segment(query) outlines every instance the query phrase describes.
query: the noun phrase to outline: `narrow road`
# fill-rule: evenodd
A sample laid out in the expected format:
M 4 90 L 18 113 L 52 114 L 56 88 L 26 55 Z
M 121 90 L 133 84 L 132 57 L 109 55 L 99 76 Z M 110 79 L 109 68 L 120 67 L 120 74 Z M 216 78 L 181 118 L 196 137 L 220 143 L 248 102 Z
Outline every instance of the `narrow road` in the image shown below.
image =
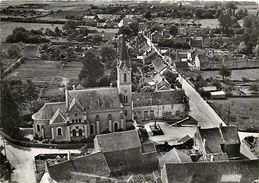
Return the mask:
M 180 79 L 181 84 L 182 82 L 182 87 L 185 91 L 186 95 L 189 97 L 190 105 L 190 115 L 198 121 L 200 126 L 203 128 L 209 128 L 218 127 L 219 125 L 220 124 L 225 125 L 224 121 L 218 116 L 218 115 L 211 107 L 200 95 L 182 76 Z
M 15 169 L 12 175 L 12 181 L 16 181 L 19 183 L 34 183 L 36 182 L 35 173 L 34 156 L 36 156 L 43 153 L 47 154 L 62 153 L 66 153 L 69 151 L 72 153 L 79 153 L 79 150 L 68 150 L 64 149 L 64 150 L 55 149 L 35 148 L 29 148 L 16 145 L 5 141 L 5 143 L 7 158 L 11 164 L 11 165 L 15 167 Z M 4 143 L 2 136 L 0 134 L 0 145 L 3 145 Z

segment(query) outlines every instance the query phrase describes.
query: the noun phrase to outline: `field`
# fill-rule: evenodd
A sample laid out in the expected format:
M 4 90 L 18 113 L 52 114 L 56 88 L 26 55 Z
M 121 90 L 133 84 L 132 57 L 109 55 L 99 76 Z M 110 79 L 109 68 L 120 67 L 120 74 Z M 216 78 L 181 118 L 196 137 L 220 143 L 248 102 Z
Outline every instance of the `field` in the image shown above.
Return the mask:
M 0 38 L 1 42 L 5 42 L 5 38 L 9 35 L 13 33 L 12 32 L 15 28 L 19 27 L 23 27 L 28 30 L 33 30 L 31 29 L 37 30 L 41 28 L 45 28 L 43 29 L 49 28 L 53 30 L 56 28 L 54 27 L 59 27 L 61 30 L 63 25 L 61 24 L 51 24 L 33 23 L 29 23 L 15 22 L 10 22 L 0 21 L 0 33 L 1 31 Z
M 226 100 L 216 100 L 212 101 L 212 106 L 222 119 L 226 122 L 228 121 L 228 112 L 229 114 L 229 120 L 230 124 L 235 125 L 237 125 L 240 130 L 252 130 L 256 129 L 258 132 L 259 128 L 259 116 L 258 112 L 259 108 L 258 104 L 259 104 L 258 98 L 230 98 Z M 230 106 L 230 111 L 229 109 Z
M 82 63 L 80 62 L 70 62 L 64 65 L 64 66 L 61 71 L 60 68 L 61 64 L 60 62 L 37 60 L 29 60 L 22 64 L 16 69 L 11 73 L 4 78 L 8 80 L 17 79 L 25 80 L 29 79 L 33 81 L 34 83 L 38 84 L 42 84 L 46 82 L 49 84 L 45 91 L 44 90 L 43 96 L 58 96 L 62 94 L 62 92 L 58 89 L 61 85 L 61 81 L 60 76 L 63 77 L 67 78 L 71 80 L 77 79 L 79 73 L 82 67 Z
M 208 27 L 213 28 L 219 27 L 219 23 L 217 19 L 201 19 L 202 20 L 199 20 L 200 25 L 201 23 L 201 27 L 206 28 Z
M 242 80 L 242 77 L 251 78 L 255 78 L 253 79 L 259 80 L 259 69 L 246 69 L 242 70 L 232 70 L 232 73 L 230 79 L 233 80 Z M 204 78 L 208 78 L 212 77 L 213 78 L 217 78 L 222 79 L 219 73 L 219 71 L 201 71 L 202 75 Z

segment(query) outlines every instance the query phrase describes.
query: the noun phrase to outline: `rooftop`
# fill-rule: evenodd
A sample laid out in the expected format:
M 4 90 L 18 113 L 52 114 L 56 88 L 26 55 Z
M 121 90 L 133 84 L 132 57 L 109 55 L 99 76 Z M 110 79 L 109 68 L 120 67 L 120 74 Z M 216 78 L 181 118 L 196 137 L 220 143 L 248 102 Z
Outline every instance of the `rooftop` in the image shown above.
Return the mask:
M 189 163 L 180 163 L 176 164 L 172 163 L 165 164 L 163 168 L 162 179 L 168 182 L 187 183 L 185 182 L 192 183 L 197 182 L 202 183 L 206 183 L 210 182 L 215 183 L 223 183 L 223 180 L 231 180 L 230 183 L 238 177 L 239 182 L 246 183 L 250 183 L 258 179 L 259 165 L 258 167 L 259 160 L 246 160 L 244 161 L 229 161 L 211 162 Z M 225 178 L 228 177 L 228 179 Z
M 112 133 L 106 134 L 96 135 L 95 140 L 97 143 L 99 147 L 102 152 L 111 152 L 125 150 L 130 149 L 137 148 L 141 147 L 141 143 L 139 138 L 138 133 L 136 130 L 131 130 L 129 131 L 125 131 Z
M 183 103 L 183 97 L 185 97 L 185 95 L 184 90 L 166 90 L 168 91 L 152 92 L 142 92 L 136 93 L 136 92 L 132 94 L 133 105 L 134 107 L 143 106 L 161 105 L 172 104 L 179 104 Z

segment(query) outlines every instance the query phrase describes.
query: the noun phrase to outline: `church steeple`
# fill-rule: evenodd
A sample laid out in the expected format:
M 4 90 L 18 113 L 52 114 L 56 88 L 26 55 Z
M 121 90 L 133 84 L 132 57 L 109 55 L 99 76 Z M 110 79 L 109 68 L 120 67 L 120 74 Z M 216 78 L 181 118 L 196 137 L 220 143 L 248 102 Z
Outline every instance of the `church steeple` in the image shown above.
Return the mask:
M 117 83 L 118 91 L 120 95 L 120 100 L 123 106 L 123 112 L 126 117 L 127 120 L 132 120 L 132 89 L 131 76 L 131 72 L 132 70 L 129 56 L 124 35 L 122 35 L 119 39 L 119 55 L 117 69 Z
M 128 50 L 126 44 L 125 36 L 123 34 L 120 38 L 119 47 L 119 68 L 121 68 L 125 66 L 129 68 L 131 68 L 130 59 L 129 60 Z

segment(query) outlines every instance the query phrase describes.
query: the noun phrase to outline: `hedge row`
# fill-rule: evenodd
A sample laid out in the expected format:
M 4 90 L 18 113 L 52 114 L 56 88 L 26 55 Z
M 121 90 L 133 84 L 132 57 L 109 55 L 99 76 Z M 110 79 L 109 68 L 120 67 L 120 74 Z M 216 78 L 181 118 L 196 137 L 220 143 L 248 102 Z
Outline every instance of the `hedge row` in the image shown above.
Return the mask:
M 0 129 L 0 134 L 8 141 L 14 144 L 26 147 L 44 148 L 62 149 L 79 149 L 83 146 L 87 144 L 88 149 L 89 148 L 93 148 L 94 147 L 93 143 L 85 143 L 67 144 L 42 144 L 36 143 L 25 141 L 14 139 L 5 133 L 1 130 Z

